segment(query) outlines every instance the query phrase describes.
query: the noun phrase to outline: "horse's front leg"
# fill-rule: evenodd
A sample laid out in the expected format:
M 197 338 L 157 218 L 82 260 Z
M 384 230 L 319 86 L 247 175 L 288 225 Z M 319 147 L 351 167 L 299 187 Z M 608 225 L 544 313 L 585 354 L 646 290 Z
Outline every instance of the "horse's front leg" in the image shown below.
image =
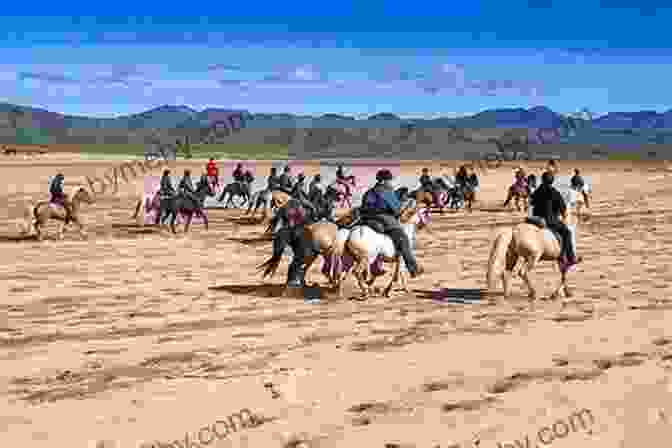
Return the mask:
M 200 213 L 202 218 L 204 222 L 205 228 L 207 231 L 209 228 L 209 224 L 207 215 L 205 211 L 201 209 Z
M 66 221 L 60 222 L 60 220 L 57 226 L 57 238 L 58 240 L 62 240 L 64 238 L 64 234 L 65 222 Z
M 178 212 L 176 211 L 171 211 L 171 216 L 170 227 L 173 234 L 176 234 L 176 226 L 175 226 L 177 219 Z
M 391 296 L 391 292 L 395 281 L 399 281 L 400 271 L 400 266 L 401 264 L 400 259 L 397 255 L 395 262 L 395 265 L 393 274 L 387 286 L 384 291 L 384 295 L 387 299 Z
M 186 233 L 184 234 L 188 233 L 190 225 L 192 221 L 194 213 L 193 212 L 189 212 L 186 217 L 185 228 L 184 232 Z
M 559 283 L 555 291 L 551 294 L 550 299 L 555 300 L 559 299 L 561 290 L 565 293 L 565 297 L 569 298 L 573 296 L 573 293 L 569 287 L 567 283 L 567 272 L 562 270 L 562 267 L 558 264 L 560 271 L 561 275 Z
M 356 257 L 355 264 L 353 268 L 353 273 L 358 283 L 362 295 L 362 299 L 367 299 L 370 293 L 369 288 L 365 281 L 367 276 L 368 270 L 367 262 L 368 262 L 367 257 Z

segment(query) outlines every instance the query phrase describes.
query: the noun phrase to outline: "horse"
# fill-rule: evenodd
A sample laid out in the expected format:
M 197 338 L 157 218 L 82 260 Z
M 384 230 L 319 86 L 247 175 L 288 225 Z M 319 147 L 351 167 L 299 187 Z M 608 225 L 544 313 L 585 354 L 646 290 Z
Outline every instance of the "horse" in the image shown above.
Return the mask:
M 157 216 L 160 211 L 160 195 L 158 190 L 153 194 L 143 194 L 137 199 L 133 214 L 130 218 L 136 220 L 138 226 L 144 226 L 148 218 L 152 222 L 156 221 Z M 184 219 L 182 215 L 178 213 L 177 224 L 184 224 Z M 142 209 L 143 213 L 140 213 Z
M 511 277 L 516 274 L 522 278 L 528 287 L 528 296 L 531 301 L 537 300 L 537 292 L 530 278 L 530 274 L 540 261 L 556 261 L 560 269 L 561 277 L 558 285 L 551 295 L 550 299 L 557 299 L 562 289 L 566 297 L 572 297 L 572 292 L 567 284 L 567 267 L 562 265 L 559 259 L 561 252 L 560 237 L 546 227 L 544 222 L 538 218 L 528 217 L 526 221 L 513 227 L 508 227 L 498 232 L 494 239 L 488 261 L 486 280 L 489 292 L 494 292 L 497 286 L 498 280 L 502 279 L 505 299 L 509 297 L 511 292 Z M 564 220 L 570 228 L 575 249 L 577 225 L 579 221 L 575 212 L 580 201 L 574 191 L 565 193 L 567 205 L 567 215 Z
M 383 293 L 385 297 L 390 297 L 393 284 L 400 281 L 404 291 L 408 292 L 407 284 L 404 274 L 406 267 L 402 272 L 402 260 L 389 236 L 375 231 L 367 225 L 357 225 L 350 229 L 342 229 L 338 231 L 335 245 L 332 251 L 333 263 L 332 278 L 335 285 L 338 289 L 338 294 L 342 299 L 343 283 L 350 269 L 342 270 L 342 263 L 344 255 L 349 255 L 353 260 L 353 274 L 357 280 L 362 293 L 362 299 L 366 299 L 370 295 L 371 289 L 376 278 L 385 272 L 380 269 L 376 269 L 376 262 L 394 262 L 394 273 Z M 418 207 L 417 202 L 414 206 L 402 211 L 400 218 L 402 228 L 410 240 L 412 249 L 414 249 L 417 230 L 424 228 L 429 224 L 430 216 L 430 209 L 426 207 Z
M 336 235 L 339 227 L 352 222 L 352 214 L 348 213 L 332 222 L 322 220 L 314 223 L 303 224 L 304 216 L 298 217 L 302 222 L 290 222 L 285 231 L 275 233 L 273 240 L 273 256 L 257 267 L 257 271 L 263 271 L 262 278 L 271 277 L 276 273 L 285 250 L 289 245 L 295 254 L 301 242 L 311 248 L 310 255 L 303 259 L 303 265 L 304 273 L 308 271 L 316 259 L 321 255 L 327 260 L 330 255 L 336 241 Z M 331 272 L 323 268 L 322 273 L 333 287 Z M 279 212 L 283 211 L 284 207 Z
M 352 208 L 352 204 L 353 190 L 357 188 L 355 176 L 352 175 L 336 181 L 329 186 L 339 193 L 337 203 L 338 208 Z
M 228 208 L 230 204 L 233 204 L 233 198 L 239 196 L 243 198 L 243 202 L 237 206 L 242 207 L 250 200 L 251 192 L 251 185 L 254 179 L 249 179 L 245 181 L 236 181 L 226 185 L 223 189 L 217 201 L 221 203 L 228 194 L 230 196 L 225 204 L 225 208 Z
M 35 205 L 26 207 L 24 215 L 25 221 L 21 234 L 28 235 L 35 229 L 38 241 L 43 241 L 43 228 L 50 219 L 60 220 L 56 238 L 63 240 L 63 231 L 65 226 L 66 214 L 65 208 L 51 203 L 47 201 L 40 201 Z M 70 208 L 71 212 L 67 217 L 69 221 L 73 221 L 78 225 L 80 236 L 86 239 L 86 234 L 81 214 L 81 206 L 83 203 L 90 204 L 94 203 L 94 197 L 88 190 L 83 187 L 75 187 L 65 199 Z
M 158 218 L 160 218 L 162 224 L 170 215 L 171 219 L 170 225 L 172 233 L 176 233 L 175 225 L 178 213 L 180 213 L 186 217 L 185 228 L 184 232 L 187 233 L 194 215 L 195 214 L 203 218 L 206 230 L 208 229 L 208 219 L 202 204 L 206 196 L 214 197 L 214 193 L 209 182 L 199 182 L 195 192 L 193 199 L 180 194 L 161 201 L 160 206 L 159 214 Z

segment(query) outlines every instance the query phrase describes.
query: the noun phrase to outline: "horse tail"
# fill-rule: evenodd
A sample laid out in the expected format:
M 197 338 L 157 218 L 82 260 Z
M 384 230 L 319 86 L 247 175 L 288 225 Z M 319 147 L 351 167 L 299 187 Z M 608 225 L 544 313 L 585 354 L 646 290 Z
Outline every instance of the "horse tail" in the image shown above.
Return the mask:
M 257 267 L 258 272 L 264 270 L 262 277 L 263 278 L 274 275 L 277 270 L 282 259 L 282 256 L 286 247 L 291 243 L 292 233 L 291 229 L 282 229 L 273 237 L 273 255 L 265 262 Z
M 346 245 L 350 235 L 350 231 L 345 229 L 337 231 L 333 247 L 330 253 L 331 263 L 331 270 L 330 274 L 333 282 L 338 283 L 341 281 L 341 277 L 343 270 L 343 266 L 342 262 L 345 251 Z
M 498 233 L 494 240 L 488 261 L 487 274 L 486 278 L 488 289 L 492 291 L 492 290 L 496 289 L 498 279 L 500 278 L 503 273 L 506 260 L 506 256 L 513 239 L 513 229 L 506 229 Z

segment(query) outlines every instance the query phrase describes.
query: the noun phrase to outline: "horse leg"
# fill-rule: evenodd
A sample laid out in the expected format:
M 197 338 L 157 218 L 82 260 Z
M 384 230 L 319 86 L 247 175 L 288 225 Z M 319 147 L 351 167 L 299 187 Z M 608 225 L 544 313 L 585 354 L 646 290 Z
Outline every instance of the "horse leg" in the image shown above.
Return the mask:
M 60 220 L 57 226 L 57 238 L 58 240 L 62 240 L 64 238 L 64 234 L 65 222 L 66 221 L 60 222 Z
M 178 214 L 177 210 L 171 210 L 171 218 L 170 227 L 173 234 L 177 234 L 175 225 L 177 218 L 177 214 Z
M 528 296 L 531 302 L 537 300 L 537 292 L 531 280 L 530 275 L 531 272 L 539 261 L 540 261 L 541 255 L 534 254 L 528 257 L 527 258 L 526 268 L 520 273 L 527 286 L 529 291 Z
M 209 224 L 207 215 L 204 210 L 201 210 L 200 212 L 200 216 L 201 216 L 204 222 L 205 228 L 207 231 L 209 228 Z
M 189 212 L 186 217 L 185 228 L 184 232 L 185 234 L 188 233 L 191 222 L 193 218 L 194 213 L 193 212 Z
M 384 297 L 389 298 L 391 294 L 392 288 L 395 281 L 399 282 L 400 270 L 400 259 L 398 255 L 395 261 L 395 265 L 393 274 L 387 286 L 384 290 Z

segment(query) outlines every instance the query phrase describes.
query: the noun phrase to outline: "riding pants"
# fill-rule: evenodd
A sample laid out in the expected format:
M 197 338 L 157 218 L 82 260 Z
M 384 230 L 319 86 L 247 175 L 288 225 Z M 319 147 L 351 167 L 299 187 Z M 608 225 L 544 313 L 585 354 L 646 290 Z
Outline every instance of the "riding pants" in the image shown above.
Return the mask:
M 377 231 L 382 230 L 382 232 L 390 237 L 396 249 L 401 255 L 409 272 L 414 275 L 418 270 L 417 262 L 411 250 L 410 242 L 408 237 L 401 227 L 396 218 L 388 215 L 377 215 L 372 217 L 367 217 L 363 219 L 364 225 L 372 224 L 371 227 Z
M 547 220 L 547 226 L 552 230 L 556 231 L 561 237 L 563 241 L 561 253 L 561 256 L 565 256 L 571 262 L 576 260 L 575 250 L 574 249 L 572 233 L 566 224 L 558 221 L 552 222 L 549 223 Z

